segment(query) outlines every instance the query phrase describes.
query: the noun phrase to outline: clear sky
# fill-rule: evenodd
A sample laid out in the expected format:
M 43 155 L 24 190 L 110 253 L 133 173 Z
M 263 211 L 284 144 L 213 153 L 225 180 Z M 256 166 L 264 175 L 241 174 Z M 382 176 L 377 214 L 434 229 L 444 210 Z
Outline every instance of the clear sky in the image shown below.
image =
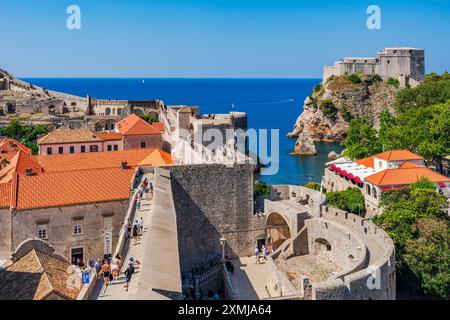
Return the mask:
M 362 0 L 310 1 L 292 0 L 69 0 L 0 0 L 0 66 L 21 77 L 320 77 L 324 66 L 346 56 L 374 56 L 379 49 L 400 45 L 424 48 L 426 52 L 426 71 L 442 72 L 450 68 L 450 0 L 404 0 L 400 1 Z M 367 7 L 373 3 L 381 7 L 381 30 L 370 30 L 366 27 Z M 66 29 L 67 7 L 74 4 L 81 8 L 81 30 Z

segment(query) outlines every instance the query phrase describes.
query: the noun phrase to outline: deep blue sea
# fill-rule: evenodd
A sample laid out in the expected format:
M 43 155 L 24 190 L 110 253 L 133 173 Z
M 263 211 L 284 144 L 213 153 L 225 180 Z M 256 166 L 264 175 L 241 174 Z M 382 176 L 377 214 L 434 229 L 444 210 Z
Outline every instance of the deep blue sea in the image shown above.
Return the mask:
M 327 155 L 331 151 L 341 151 L 342 147 L 336 144 L 320 143 L 316 144 L 319 154 L 315 156 L 290 156 L 289 154 L 293 149 L 296 140 L 287 138 L 286 134 L 291 131 L 296 120 L 302 110 L 304 98 L 311 93 L 314 86 L 319 83 L 321 79 L 158 79 L 154 78 L 148 79 L 98 79 L 94 78 L 84 79 L 76 78 L 72 79 L 66 78 L 60 79 L 52 78 L 40 79 L 34 78 L 24 80 L 48 89 L 69 93 L 81 96 L 90 96 L 101 99 L 116 99 L 145 100 L 158 99 L 162 100 L 168 105 L 183 104 L 200 106 L 201 113 L 227 113 L 231 111 L 242 111 L 248 113 L 248 127 L 258 129 L 280 129 L 280 168 L 277 175 L 259 177 L 258 180 L 264 181 L 270 184 L 303 184 L 309 181 L 320 181 Z

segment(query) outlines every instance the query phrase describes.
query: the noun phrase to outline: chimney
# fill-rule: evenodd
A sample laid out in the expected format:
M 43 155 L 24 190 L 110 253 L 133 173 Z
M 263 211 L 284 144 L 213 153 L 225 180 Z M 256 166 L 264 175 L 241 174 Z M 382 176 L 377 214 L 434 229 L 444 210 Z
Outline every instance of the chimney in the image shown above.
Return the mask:
M 128 167 L 128 163 L 126 161 L 122 161 L 121 164 L 121 169 L 127 169 Z
M 27 176 L 32 176 L 33 174 L 33 169 L 31 168 L 26 168 L 25 172 L 26 170 L 26 173 Z

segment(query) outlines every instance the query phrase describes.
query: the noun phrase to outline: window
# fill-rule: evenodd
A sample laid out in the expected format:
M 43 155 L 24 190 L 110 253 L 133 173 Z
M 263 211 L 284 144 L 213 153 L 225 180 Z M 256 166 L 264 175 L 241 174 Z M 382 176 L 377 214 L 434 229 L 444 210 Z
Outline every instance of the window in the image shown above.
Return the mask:
M 86 149 L 84 145 L 82 146 L 81 147 L 81 153 L 85 153 Z
M 146 148 L 146 143 L 145 142 L 141 142 L 141 148 Z
M 114 151 L 118 151 L 118 145 L 116 145 L 118 144 L 114 145 Z
M 376 200 L 377 198 L 377 191 L 375 187 L 373 188 L 372 189 L 373 196 Z
M 378 164 L 381 169 L 382 166 L 382 162 L 380 161 L 379 160 Z
M 64 150 L 64 148 L 63 147 L 59 147 L 58 150 L 59 154 L 63 154 Z
M 79 235 L 83 233 L 82 230 L 83 219 L 75 219 L 74 221 L 74 225 L 73 234 L 75 235 Z
M 371 189 L 370 185 L 366 185 L 366 192 L 369 196 L 371 193 Z
M 75 153 L 75 147 L 74 146 L 70 146 L 70 152 L 71 154 Z
M 90 152 L 98 152 L 98 146 L 96 145 L 91 145 L 90 148 Z
M 51 147 L 47 147 L 47 155 L 52 155 L 52 148 Z
M 48 239 L 48 224 L 46 223 L 41 223 L 37 225 L 38 233 L 38 238 L 41 239 Z
M 112 151 L 112 145 L 108 145 L 107 147 L 107 151 Z

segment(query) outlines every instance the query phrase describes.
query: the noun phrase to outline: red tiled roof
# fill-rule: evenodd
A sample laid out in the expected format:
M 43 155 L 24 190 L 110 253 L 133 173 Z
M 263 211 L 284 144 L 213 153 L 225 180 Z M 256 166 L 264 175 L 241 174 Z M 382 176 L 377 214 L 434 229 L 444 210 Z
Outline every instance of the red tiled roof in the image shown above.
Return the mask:
M 34 175 L 35 176 L 18 175 L 17 183 L 18 187 L 16 208 L 20 210 L 71 205 L 89 203 L 125 200 L 129 198 L 130 194 L 130 184 L 135 171 L 132 169 L 110 168 L 105 169 L 89 170 L 65 171 Z
M 374 158 L 375 157 L 372 156 L 368 157 L 358 160 L 355 161 L 357 164 L 362 165 L 366 167 L 370 167 L 373 168 L 374 166 Z
M 164 124 L 161 122 L 153 122 L 151 125 L 156 129 L 161 132 L 164 132 L 165 130 Z
M 42 168 L 36 160 L 35 157 L 29 155 L 22 151 L 18 151 L 16 155 L 13 157 L 8 165 L 0 171 L 0 183 L 3 183 L 12 181 L 13 175 L 16 173 L 22 174 L 26 173 L 26 169 L 30 168 L 35 172 L 42 172 Z
M 20 150 L 28 154 L 31 154 L 31 149 L 27 147 L 18 141 L 14 139 L 9 138 L 5 138 L 1 139 L 0 137 L 0 154 L 6 154 L 10 153 L 14 154 L 18 151 Z
M 150 135 L 158 134 L 162 133 L 147 122 L 143 120 L 136 115 L 132 114 L 117 123 L 117 128 L 121 134 L 125 136 L 128 135 Z
M 97 152 L 87 153 L 67 154 L 47 156 L 44 155 L 32 157 L 42 166 L 44 172 L 48 172 L 76 170 L 111 168 L 120 168 L 122 161 L 127 162 L 128 166 L 134 167 L 141 166 L 154 166 L 172 164 L 171 154 L 152 148 L 146 148 L 144 149 L 135 149 L 107 152 Z M 164 155 L 164 161 L 158 161 L 154 158 L 144 161 L 151 154 L 156 150 Z
M 49 133 L 38 141 L 38 145 L 55 144 L 75 143 L 90 142 L 100 142 L 102 141 L 94 132 L 86 128 L 81 129 L 57 129 Z
M 122 134 L 120 133 L 114 133 L 104 132 L 102 133 L 97 133 L 97 136 L 101 139 L 105 141 L 109 141 L 120 140 L 122 139 Z
M 0 184 L 0 208 L 8 208 L 10 207 L 11 197 L 12 187 L 12 183 L 4 183 Z
M 404 185 L 408 185 L 416 182 L 421 178 L 426 178 L 430 181 L 435 183 L 442 182 L 450 182 L 450 178 L 448 178 L 433 171 L 424 167 L 407 167 L 409 168 L 391 169 L 387 169 L 366 177 L 365 180 L 370 183 L 377 186 Z
M 385 152 L 374 155 L 373 156 L 373 157 L 389 161 L 397 161 L 416 160 L 421 160 L 424 158 L 420 156 L 407 150 L 391 150 Z

